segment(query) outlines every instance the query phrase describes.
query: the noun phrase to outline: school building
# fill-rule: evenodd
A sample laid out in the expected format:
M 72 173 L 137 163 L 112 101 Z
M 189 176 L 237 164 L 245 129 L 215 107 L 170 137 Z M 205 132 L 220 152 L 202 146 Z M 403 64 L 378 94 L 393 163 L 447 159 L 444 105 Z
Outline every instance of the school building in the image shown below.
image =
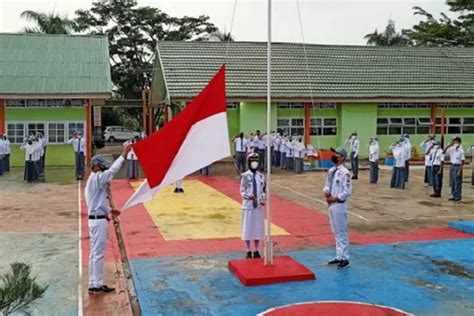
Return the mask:
M 17 166 L 24 165 L 24 154 L 18 149 L 28 135 L 42 133 L 48 141 L 46 165 L 74 165 L 73 149 L 65 142 L 77 131 L 81 131 L 91 145 L 92 126 L 88 128 L 86 122 L 91 122 L 92 106 L 104 104 L 106 98 L 110 98 L 112 89 L 109 60 L 108 41 L 107 36 L 87 36 L 28 34 L 0 34 L 0 133 L 6 132 L 12 144 L 12 164 Z M 87 156 L 91 154 L 91 146 L 89 145 Z M 97 111 L 99 116 L 100 123 L 100 111 Z
M 474 48 L 446 48 L 347 46 L 272 43 L 272 128 L 292 135 L 301 136 L 318 148 L 328 148 L 342 144 L 350 133 L 357 131 L 361 142 L 361 156 L 366 158 L 368 149 L 366 145 L 369 137 L 378 136 L 381 147 L 381 157 L 387 148 L 404 133 L 410 134 L 412 145 L 418 145 L 431 133 L 441 134 L 442 111 L 445 113 L 445 136 L 447 140 L 455 136 L 461 136 L 465 145 L 474 144 Z M 229 133 L 234 135 L 241 131 L 247 134 L 258 129 L 266 131 L 266 108 L 267 44 L 258 42 L 159 42 L 157 50 L 151 93 L 151 106 L 157 106 L 174 102 L 186 103 L 193 99 L 225 62 L 226 75 Z

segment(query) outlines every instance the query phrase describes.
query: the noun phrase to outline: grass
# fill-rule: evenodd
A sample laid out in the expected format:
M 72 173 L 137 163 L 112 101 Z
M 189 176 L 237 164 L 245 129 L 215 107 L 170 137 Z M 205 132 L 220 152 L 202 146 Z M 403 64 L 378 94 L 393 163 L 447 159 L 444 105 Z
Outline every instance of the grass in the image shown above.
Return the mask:
M 76 183 L 75 176 L 75 172 L 74 167 L 46 167 L 45 174 L 45 182 L 47 183 L 64 185 Z M 23 180 L 24 169 L 19 167 L 12 167 L 9 173 L 0 177 L 0 181 L 22 182 Z
M 46 166 L 75 166 L 73 149 L 71 145 L 48 145 L 46 153 Z M 24 151 L 20 150 L 20 145 L 11 145 L 11 165 L 15 167 L 22 167 L 24 164 L 24 160 L 25 156 Z

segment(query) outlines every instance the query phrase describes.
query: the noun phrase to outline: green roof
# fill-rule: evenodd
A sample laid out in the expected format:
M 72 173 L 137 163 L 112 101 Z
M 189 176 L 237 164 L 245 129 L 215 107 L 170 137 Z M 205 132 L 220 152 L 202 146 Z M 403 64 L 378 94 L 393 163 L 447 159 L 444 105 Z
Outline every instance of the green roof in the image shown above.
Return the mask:
M 112 87 L 110 71 L 108 40 L 106 36 L 51 35 L 47 34 L 0 34 L 0 95 L 74 95 L 92 97 L 105 94 L 110 95 Z
M 283 43 L 272 43 L 272 98 L 283 100 L 311 100 L 311 95 L 317 100 L 374 100 L 415 99 L 419 100 L 436 99 L 474 99 L 474 48 L 448 48 L 345 46 Z M 191 99 L 197 95 L 224 62 L 227 70 L 227 98 L 236 100 L 261 99 L 266 98 L 267 45 L 263 42 L 159 42 L 154 78 L 160 81 L 153 84 L 153 94 L 177 100 Z

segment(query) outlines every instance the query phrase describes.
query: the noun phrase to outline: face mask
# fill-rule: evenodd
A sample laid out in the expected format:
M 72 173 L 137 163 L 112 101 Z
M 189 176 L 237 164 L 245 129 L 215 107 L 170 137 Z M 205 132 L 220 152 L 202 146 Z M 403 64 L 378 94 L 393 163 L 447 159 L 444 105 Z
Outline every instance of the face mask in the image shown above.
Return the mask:
M 334 156 L 331 157 L 331 161 L 336 164 L 338 163 L 338 157 L 334 155 Z
M 260 162 L 254 161 L 250 163 L 250 167 L 251 169 L 256 170 L 258 168 L 259 164 L 259 163 Z
M 28 144 L 31 145 L 32 145 L 32 141 L 28 141 Z

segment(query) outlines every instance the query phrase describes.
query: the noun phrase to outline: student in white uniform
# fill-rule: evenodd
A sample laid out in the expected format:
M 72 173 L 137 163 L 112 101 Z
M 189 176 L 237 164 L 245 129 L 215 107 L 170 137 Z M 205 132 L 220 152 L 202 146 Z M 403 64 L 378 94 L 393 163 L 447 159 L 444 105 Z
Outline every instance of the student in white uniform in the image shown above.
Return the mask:
M 36 138 L 37 136 L 38 149 L 39 147 L 40 153 L 40 158 L 39 156 L 38 166 L 39 174 L 42 175 L 44 174 L 45 166 L 45 156 L 46 140 L 41 133 L 37 133 Z
M 295 173 L 300 174 L 303 172 L 304 166 L 304 159 L 306 152 L 306 150 L 301 138 L 296 140 L 294 147 L 295 147 Z
M 44 180 L 44 173 L 42 167 L 43 147 L 43 143 L 40 136 L 39 135 L 35 137 L 36 141 L 35 143 L 36 147 L 36 151 L 34 157 L 36 173 L 36 179 L 39 179 Z
M 352 179 L 358 179 L 358 163 L 359 165 L 358 157 L 359 159 L 360 142 L 357 137 L 357 132 L 353 132 L 346 140 L 345 143 L 349 145 L 350 149 L 351 167 L 352 175 Z
M 244 173 L 242 175 L 240 186 L 240 193 L 242 197 L 242 218 L 241 222 L 242 228 L 241 239 L 245 241 L 246 253 L 246 259 L 256 258 L 260 258 L 259 247 L 260 240 L 264 239 L 265 232 L 264 227 L 264 212 L 263 207 L 265 203 L 265 180 L 263 174 L 259 172 L 259 159 L 258 154 L 249 154 L 247 158 L 248 166 L 248 170 Z M 252 253 L 251 244 L 252 239 L 254 242 L 254 248 Z
M 260 130 L 258 130 L 256 131 L 255 140 L 256 144 L 257 152 L 259 156 L 259 165 L 260 171 L 264 171 L 266 159 L 265 153 L 266 147 L 266 142 L 263 141 L 263 136 L 266 134 L 262 135 L 261 136 Z
M 7 174 L 10 170 L 10 163 L 11 149 L 11 145 L 9 140 L 7 134 L 4 134 L 3 137 L 4 142 L 4 146 L 5 150 L 4 149 L 5 155 L 4 160 L 5 158 L 4 165 L 4 173 L 6 170 Z
M 444 153 L 445 155 L 449 156 L 451 164 L 450 171 L 451 191 L 452 197 L 448 200 L 459 202 L 462 198 L 462 175 L 465 158 L 464 151 L 461 144 L 462 141 L 460 137 L 455 137 L 449 145 L 445 148 Z
M 6 169 L 6 165 L 5 160 L 6 159 L 5 146 L 4 141 L 2 136 L 0 139 L 0 176 L 2 176 Z
M 183 184 L 183 179 L 181 179 L 175 182 L 175 188 L 174 193 L 184 193 Z
M 138 159 L 132 148 L 129 153 L 128 153 L 126 158 L 127 162 L 127 178 L 130 179 L 135 179 L 139 178 L 139 172 Z M 137 135 L 136 137 L 129 140 L 124 143 L 123 146 L 132 145 L 137 142 L 139 141 L 139 137 Z
M 429 186 L 432 186 L 432 170 L 431 157 L 430 157 L 428 152 L 430 148 L 434 145 L 435 141 L 435 136 L 433 135 L 429 135 L 428 138 L 423 141 L 420 145 L 420 146 L 423 150 L 425 155 L 425 170 L 424 183 Z
M 288 139 L 288 140 L 285 145 L 286 147 L 286 169 L 290 171 L 294 169 L 294 149 L 293 147 L 294 141 L 291 136 Z
M 21 150 L 25 151 L 25 159 L 24 180 L 29 183 L 31 183 L 35 181 L 35 176 L 34 155 L 36 150 L 36 146 L 33 141 L 33 138 L 29 137 L 30 138 L 25 139 L 25 141 L 20 147 Z
M 254 134 L 252 133 L 251 132 L 248 139 L 247 148 L 247 154 L 254 153 L 256 149 L 254 148 L 256 147 Z
M 370 173 L 370 183 L 375 184 L 378 182 L 378 173 L 379 169 L 378 165 L 379 155 L 379 146 L 378 139 L 375 137 L 371 137 L 369 141 L 369 151 Z
M 278 167 L 280 167 L 280 161 L 281 155 L 280 150 L 281 136 L 279 132 L 277 133 L 276 134 L 273 143 L 274 148 L 273 155 L 273 166 Z
M 412 146 L 408 134 L 403 134 L 402 138 L 403 138 L 404 153 L 405 167 L 404 171 L 405 182 L 408 182 L 409 178 L 409 168 L 410 170 L 409 164 L 410 166 L 409 162 L 411 158 L 411 154 Z
M 241 132 L 232 139 L 232 143 L 233 141 L 235 145 L 236 159 L 236 164 L 239 171 L 241 173 L 245 172 L 246 168 L 246 160 L 248 141 L 244 136 L 244 132 Z
M 123 150 L 121 155 L 112 165 L 101 156 L 94 156 L 91 160 L 91 173 L 87 181 L 85 189 L 85 198 L 88 211 L 88 221 L 90 240 L 89 280 L 89 293 L 93 294 L 113 292 L 115 289 L 104 284 L 103 276 L 105 248 L 108 236 L 108 218 L 109 212 L 120 216 L 120 211 L 111 209 L 107 203 L 108 194 L 107 187 L 113 178 L 121 168 L 126 157 L 131 148 L 131 145 L 126 145 Z
M 429 196 L 437 198 L 441 198 L 442 185 L 443 171 L 444 157 L 443 150 L 441 147 L 441 141 L 435 141 L 432 147 L 428 150 L 428 154 L 430 158 L 430 163 L 432 167 L 432 174 L 431 176 L 434 193 Z
M 72 138 L 68 140 L 68 144 L 72 145 L 75 153 L 76 175 L 76 180 L 81 180 L 84 178 L 85 170 L 85 163 L 86 143 L 85 141 L 82 137 L 82 133 L 80 132 L 76 132 Z
M 286 158 L 287 152 L 287 148 L 286 143 L 287 145 L 288 139 L 286 135 L 282 137 L 280 143 L 280 168 L 284 170 L 285 169 L 287 169 L 287 163 Z
M 325 186 L 323 190 L 329 209 L 329 217 L 332 231 L 335 238 L 336 246 L 336 257 L 332 260 L 328 262 L 328 265 L 336 265 L 340 269 L 345 269 L 350 267 L 349 256 L 349 247 L 350 243 L 349 238 L 347 220 L 347 211 L 348 201 L 352 193 L 351 174 L 348 169 L 344 166 L 344 162 L 347 156 L 347 152 L 344 148 L 340 147 L 336 149 L 330 148 L 333 153 L 332 160 L 336 165 L 329 170 L 326 180 Z
M 394 158 L 394 162 L 391 181 L 391 188 L 405 189 L 405 178 L 404 173 L 405 165 L 403 140 L 401 137 L 397 142 L 393 144 L 389 147 L 393 154 Z

